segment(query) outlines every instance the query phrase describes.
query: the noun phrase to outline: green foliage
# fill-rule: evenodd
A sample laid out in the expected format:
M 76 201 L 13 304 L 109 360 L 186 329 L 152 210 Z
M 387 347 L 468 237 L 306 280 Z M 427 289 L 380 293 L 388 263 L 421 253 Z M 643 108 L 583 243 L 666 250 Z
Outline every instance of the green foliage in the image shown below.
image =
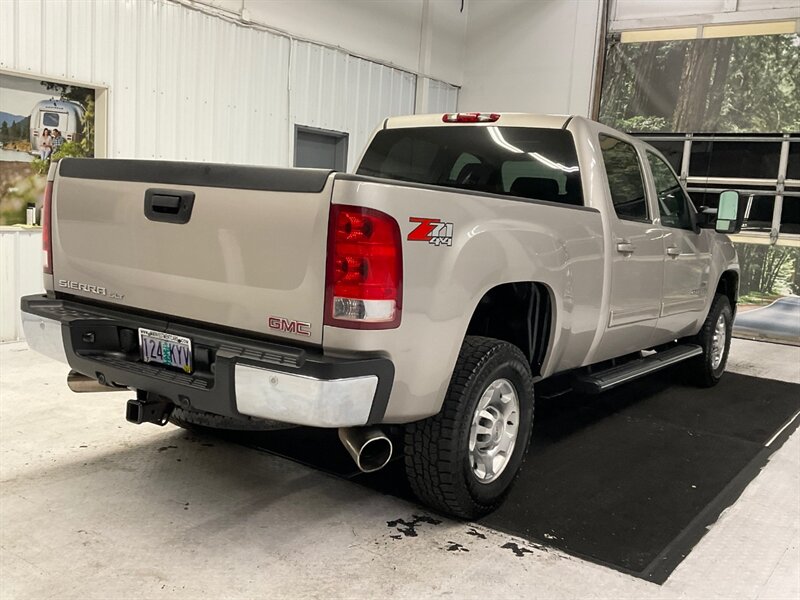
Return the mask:
M 86 157 L 87 154 L 80 142 L 72 141 L 67 141 L 59 149 L 51 155 L 51 161 L 56 161 L 66 157 Z
M 47 175 L 51 161 L 56 161 L 66 157 L 74 157 L 83 158 L 92 156 L 91 150 L 87 150 L 82 142 L 70 141 L 64 143 L 58 151 L 53 153 L 49 160 L 43 160 L 36 158 L 32 161 L 31 166 L 35 173 L 42 175 Z
M 93 92 L 85 96 L 83 103 L 85 108 L 85 112 L 82 118 L 82 123 L 83 135 L 80 142 L 81 149 L 84 157 L 94 157 L 95 127 L 95 101 Z
M 666 118 L 649 116 L 636 116 L 620 120 L 617 127 L 627 132 L 666 132 L 670 131 L 670 125 Z
M 667 41 L 609 45 L 603 84 L 600 118 L 602 122 L 627 131 L 758 132 L 795 132 L 800 130 L 800 35 L 790 34 L 695 40 Z
M 789 294 L 795 294 L 800 292 L 800 277 L 797 272 L 800 267 L 800 248 L 741 243 L 737 243 L 736 247 L 739 257 L 741 267 L 740 278 L 740 295 L 745 296 L 751 296 L 760 295 L 770 297 Z
M 33 159 L 31 163 L 31 167 L 34 172 L 39 175 L 45 175 L 48 173 L 50 161 L 48 160 L 43 160 L 37 157 Z

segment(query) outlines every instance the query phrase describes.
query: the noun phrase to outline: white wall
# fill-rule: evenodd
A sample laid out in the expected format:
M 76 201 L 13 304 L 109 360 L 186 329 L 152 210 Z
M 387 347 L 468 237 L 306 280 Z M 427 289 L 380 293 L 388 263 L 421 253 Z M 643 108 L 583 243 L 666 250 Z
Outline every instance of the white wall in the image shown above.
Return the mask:
M 19 305 L 21 296 L 45 292 L 43 287 L 42 264 L 43 259 L 41 229 L 25 229 L 18 227 L 0 227 L 0 342 L 23 339 Z
M 466 46 L 464 83 L 459 95 L 459 111 L 493 111 L 589 114 L 593 80 L 600 4 L 599 0 L 470 0 Z
M 460 85 L 463 77 L 463 50 L 467 19 L 467 10 L 461 11 L 461 0 L 198 0 L 247 20 L 281 30 L 300 38 L 340 47 L 348 52 L 395 66 L 455 85 Z M 432 42 L 420 56 L 426 27 L 433 33 Z

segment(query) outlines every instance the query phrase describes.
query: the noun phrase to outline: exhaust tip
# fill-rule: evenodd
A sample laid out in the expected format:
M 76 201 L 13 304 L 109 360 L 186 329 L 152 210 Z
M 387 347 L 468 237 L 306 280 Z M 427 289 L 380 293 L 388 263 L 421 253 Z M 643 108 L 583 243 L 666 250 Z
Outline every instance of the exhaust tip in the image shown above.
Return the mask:
M 391 440 L 380 430 L 376 428 L 340 428 L 339 433 L 340 439 L 359 469 L 363 472 L 368 473 L 382 469 L 392 457 L 393 447 Z
M 70 390 L 77 393 L 108 392 L 118 390 L 125 390 L 128 388 L 121 388 L 113 385 L 109 385 L 102 373 L 98 373 L 98 379 L 82 374 L 71 369 L 67 377 L 67 384 Z
M 356 461 L 358 468 L 363 472 L 367 473 L 376 471 L 382 469 L 391 459 L 393 448 L 391 441 L 386 436 L 380 436 L 366 441 L 363 445 Z

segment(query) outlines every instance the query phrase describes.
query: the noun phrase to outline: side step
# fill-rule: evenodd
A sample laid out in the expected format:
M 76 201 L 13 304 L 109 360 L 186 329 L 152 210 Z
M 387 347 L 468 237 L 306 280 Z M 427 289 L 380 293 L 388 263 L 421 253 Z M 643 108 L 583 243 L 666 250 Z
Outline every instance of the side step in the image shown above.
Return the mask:
M 683 344 L 615 367 L 589 374 L 582 374 L 575 377 L 572 386 L 574 390 L 585 393 L 598 393 L 606 391 L 622 384 L 662 369 L 687 359 L 702 354 L 703 350 L 699 345 L 691 344 Z

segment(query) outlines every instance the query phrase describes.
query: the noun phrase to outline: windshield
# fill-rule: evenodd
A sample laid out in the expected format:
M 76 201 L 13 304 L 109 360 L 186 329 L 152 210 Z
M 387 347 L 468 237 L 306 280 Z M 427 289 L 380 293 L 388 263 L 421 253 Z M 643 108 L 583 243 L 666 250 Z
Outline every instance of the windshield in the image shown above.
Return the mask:
M 583 205 L 579 167 L 572 135 L 565 130 L 544 128 L 454 126 L 387 129 L 378 132 L 365 154 L 357 174 L 506 195 L 578 205 Z

